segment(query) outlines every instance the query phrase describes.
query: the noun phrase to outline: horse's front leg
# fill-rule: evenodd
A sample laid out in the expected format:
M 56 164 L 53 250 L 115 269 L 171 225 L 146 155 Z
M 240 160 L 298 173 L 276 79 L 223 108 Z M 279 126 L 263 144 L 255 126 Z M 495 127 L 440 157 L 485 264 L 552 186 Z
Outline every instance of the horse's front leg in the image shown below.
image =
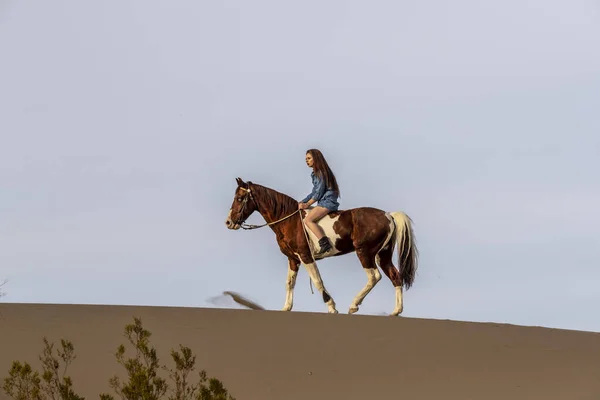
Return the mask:
M 300 263 L 296 259 L 289 258 L 288 263 L 288 270 L 286 284 L 286 297 L 285 304 L 282 311 L 291 311 L 293 307 L 293 297 L 295 285 Z
M 309 261 L 304 261 L 304 258 L 301 258 L 304 265 L 313 283 L 317 289 L 321 292 L 324 303 L 326 303 L 328 307 L 328 312 L 333 314 L 337 314 L 336 303 L 327 291 L 325 287 L 316 264 L 312 259 Z

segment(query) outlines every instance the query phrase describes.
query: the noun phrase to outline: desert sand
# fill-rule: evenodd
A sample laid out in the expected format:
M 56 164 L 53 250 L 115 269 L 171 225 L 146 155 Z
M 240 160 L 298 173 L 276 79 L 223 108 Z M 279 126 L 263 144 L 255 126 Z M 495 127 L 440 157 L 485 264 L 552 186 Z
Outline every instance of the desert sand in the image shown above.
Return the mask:
M 107 380 L 116 372 L 122 373 L 113 356 L 118 345 L 125 342 L 122 329 L 137 316 L 141 317 L 145 327 L 153 333 L 152 340 L 163 362 L 170 362 L 169 351 L 181 343 L 192 348 L 197 355 L 199 367 L 206 369 L 209 375 L 218 377 L 238 400 L 355 399 L 442 399 L 446 400 L 525 399 L 600 400 L 600 333 L 585 332 L 487 323 L 478 323 L 398 317 L 252 310 L 88 305 L 20 304 L 0 303 L 0 377 L 6 377 L 12 360 L 28 361 L 38 368 L 37 357 L 43 347 L 42 336 L 58 344 L 62 337 L 74 342 L 77 358 L 70 370 L 76 392 L 90 399 L 97 399 L 100 392 L 112 393 Z M 1 390 L 0 399 L 8 399 Z

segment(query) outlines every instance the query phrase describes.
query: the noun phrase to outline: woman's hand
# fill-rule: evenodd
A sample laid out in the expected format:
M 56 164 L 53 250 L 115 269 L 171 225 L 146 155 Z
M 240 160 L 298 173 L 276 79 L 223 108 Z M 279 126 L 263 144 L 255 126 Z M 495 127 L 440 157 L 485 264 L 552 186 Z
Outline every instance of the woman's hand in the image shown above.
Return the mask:
M 300 202 L 298 206 L 298 207 L 300 210 L 308 208 L 308 205 L 305 203 Z

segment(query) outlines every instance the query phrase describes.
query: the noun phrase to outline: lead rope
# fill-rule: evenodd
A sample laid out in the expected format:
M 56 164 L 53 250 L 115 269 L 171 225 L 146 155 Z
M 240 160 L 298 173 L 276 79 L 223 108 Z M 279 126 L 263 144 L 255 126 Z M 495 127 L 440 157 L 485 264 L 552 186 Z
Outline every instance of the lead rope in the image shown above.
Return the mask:
M 304 222 L 303 223 L 302 213 L 300 212 L 299 214 L 301 226 L 302 226 L 309 249 L 311 252 L 311 256 L 313 260 L 314 264 L 316 261 L 314 257 L 314 250 L 309 239 Z M 312 280 L 309 274 L 309 282 L 311 293 L 311 294 L 315 294 L 314 293 L 312 285 Z
M 271 222 L 260 225 L 256 225 L 250 224 L 241 223 L 240 226 L 242 229 L 249 230 L 256 229 L 269 225 L 273 225 L 293 216 L 294 214 L 299 213 L 299 209 L 294 212 L 276 221 Z

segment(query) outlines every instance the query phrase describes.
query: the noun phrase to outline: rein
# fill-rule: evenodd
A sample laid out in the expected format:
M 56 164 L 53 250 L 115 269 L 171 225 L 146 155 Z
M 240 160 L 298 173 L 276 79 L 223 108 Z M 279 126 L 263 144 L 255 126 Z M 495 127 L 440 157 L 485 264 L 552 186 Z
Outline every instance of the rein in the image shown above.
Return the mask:
M 282 221 L 292 216 L 301 211 L 302 210 L 298 209 L 290 214 L 286 216 L 275 221 L 265 223 L 261 225 L 247 224 L 238 220 L 237 222 L 243 230 L 251 230 L 261 228 L 261 227 L 273 225 Z M 240 188 L 248 193 L 244 198 L 242 206 L 240 212 L 240 218 L 247 203 L 249 196 L 253 200 L 258 210 L 258 204 L 253 198 L 251 190 L 244 188 Z

